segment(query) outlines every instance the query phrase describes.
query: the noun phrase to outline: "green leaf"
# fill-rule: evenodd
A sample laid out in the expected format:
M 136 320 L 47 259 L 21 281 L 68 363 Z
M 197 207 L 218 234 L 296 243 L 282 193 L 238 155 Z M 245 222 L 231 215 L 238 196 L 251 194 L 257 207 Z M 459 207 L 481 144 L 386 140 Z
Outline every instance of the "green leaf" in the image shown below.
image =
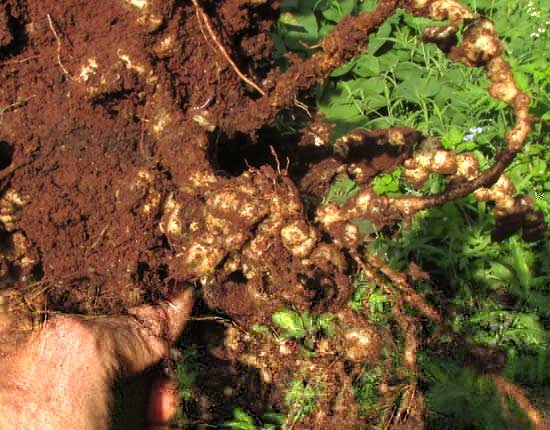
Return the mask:
M 355 0 L 339 0 L 341 1 L 331 3 L 331 7 L 322 11 L 323 16 L 328 20 L 336 23 L 344 16 L 352 12 L 355 6 Z
M 446 149 L 454 150 L 459 143 L 463 142 L 464 137 L 464 133 L 457 128 L 453 127 L 441 137 L 441 145 Z
M 289 338 L 297 338 L 295 339 L 303 338 L 307 335 L 307 331 L 305 327 L 302 318 L 298 313 L 291 311 L 282 311 L 272 314 L 272 322 L 282 329 L 282 336 Z
M 465 78 L 463 73 L 461 69 L 458 69 L 454 68 L 456 69 L 451 69 L 446 71 L 445 78 L 445 80 L 452 84 L 459 85 L 464 85 L 465 83 Z
M 331 74 L 331 78 L 335 78 L 343 76 L 350 72 L 354 67 L 355 65 L 356 60 L 354 59 L 352 60 L 347 62 L 341 66 L 335 69 Z
M 385 71 L 391 69 L 399 63 L 399 57 L 392 52 L 390 51 L 378 57 L 380 68 Z
M 375 192 L 379 195 L 383 195 L 391 193 L 398 193 L 400 186 L 401 169 L 397 169 L 391 173 L 378 175 L 373 181 L 373 188 Z
M 509 282 L 513 280 L 514 279 L 514 275 L 512 271 L 506 266 L 496 261 L 492 261 L 491 263 L 490 261 L 490 269 L 493 275 L 494 276 L 498 278 L 499 280 Z
M 361 94 L 365 96 L 377 94 L 383 94 L 386 83 L 384 78 L 380 77 L 373 77 L 369 78 L 360 78 L 348 81 L 346 84 L 346 86 L 350 92 L 355 93 Z
M 526 290 L 530 288 L 532 279 L 531 271 L 529 267 L 530 254 L 516 238 L 512 238 L 510 241 L 511 254 L 512 258 L 512 265 L 519 281 L 521 286 Z
M 403 21 L 408 25 L 413 28 L 420 30 L 427 26 L 441 26 L 442 24 L 438 21 L 433 20 L 428 18 L 421 17 L 417 17 L 409 14 L 403 14 Z
M 374 10 L 378 4 L 378 0 L 362 0 L 364 1 L 359 1 L 360 5 L 360 11 L 365 12 L 370 12 Z
M 316 325 L 329 337 L 333 336 L 334 332 L 334 323 L 335 317 L 333 314 L 329 313 L 325 313 L 317 317 Z
M 363 77 L 368 77 L 377 76 L 380 72 L 380 66 L 378 58 L 370 55 L 362 55 L 357 59 L 353 72 L 357 75 Z
M 394 71 L 395 75 L 399 80 L 407 82 L 412 81 L 414 82 L 420 80 L 424 77 L 425 73 L 422 67 L 416 64 L 409 62 L 402 62 L 395 66 Z
M 299 315 L 306 333 L 306 334 L 311 332 L 314 331 L 315 327 L 315 322 L 310 313 L 306 311 L 300 315 L 298 314 Z
M 234 418 L 230 421 L 223 424 L 228 427 L 232 430 L 256 430 L 256 424 L 254 419 L 250 415 L 240 408 L 236 408 L 233 412 Z
M 386 42 L 386 38 L 391 34 L 392 26 L 392 19 L 388 19 L 381 25 L 376 34 L 372 35 L 369 39 L 368 47 L 371 55 L 374 55 Z
M 355 195 L 359 190 L 359 188 L 357 184 L 346 176 L 339 176 L 333 183 L 330 188 L 326 198 L 325 197 L 324 203 L 327 204 L 334 202 L 340 206 L 343 206 L 347 200 Z

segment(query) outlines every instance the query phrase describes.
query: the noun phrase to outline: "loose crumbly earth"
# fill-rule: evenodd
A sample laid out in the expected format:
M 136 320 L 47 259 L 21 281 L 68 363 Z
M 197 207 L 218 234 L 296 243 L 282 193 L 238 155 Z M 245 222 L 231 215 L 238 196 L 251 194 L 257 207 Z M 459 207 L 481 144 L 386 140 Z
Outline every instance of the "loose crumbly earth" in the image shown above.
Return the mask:
M 352 429 L 369 422 L 353 399 L 352 383 L 372 364 L 382 369 L 379 384 L 387 418 L 410 428 L 422 428 L 423 399 L 416 391 L 417 324 L 400 310 L 406 303 L 435 321 L 441 318 L 407 283 L 406 277 L 391 271 L 373 256 L 365 264 L 357 252 L 363 236 L 352 220 L 362 215 L 379 229 L 434 203 L 413 199 L 392 200 L 375 195 L 369 185 L 374 176 L 403 164 L 410 183 L 420 187 L 430 173 L 449 175 L 453 198 L 494 183 L 514 153 L 507 154 L 495 169 L 483 177 L 473 154 L 450 154 L 407 128 L 352 133 L 330 147 L 331 126 L 316 116 L 295 140 L 280 136 L 273 124 L 280 110 L 298 103 L 295 96 L 327 78 L 332 69 L 361 51 L 369 32 L 394 13 L 397 1 L 383 0 L 375 13 L 344 19 L 309 62 L 289 57 L 291 66 L 285 75 L 273 64 L 274 43 L 270 34 L 279 10 L 279 1 L 255 0 L 202 1 L 112 0 L 1 0 L 0 5 L 0 286 L 38 314 L 43 310 L 95 314 L 121 313 L 136 305 L 156 302 L 189 282 L 201 288 L 203 309 L 223 315 L 222 324 L 192 323 L 189 341 L 203 349 L 202 364 L 207 369 L 187 406 L 192 428 L 219 426 L 238 405 L 258 415 L 271 410 L 297 415 L 284 403 L 284 392 L 296 377 L 324 387 L 312 414 L 286 426 L 297 429 Z M 404 290 L 392 306 L 409 373 L 389 388 L 395 334 L 370 323 L 365 315 L 349 311 L 350 274 L 360 268 L 374 280 L 383 274 Z M 473 26 L 463 48 L 452 51 L 454 59 L 473 65 L 491 64 L 496 97 L 512 104 L 520 122 L 510 137 L 511 151 L 518 151 L 529 128 L 528 101 L 513 83 L 492 26 L 483 21 Z M 265 324 L 273 313 L 284 308 L 335 314 L 336 335 L 310 346 L 317 354 L 304 354 L 303 345 L 266 334 L 251 335 L 253 324 Z M 503 179 L 492 188 L 481 188 L 479 199 L 496 201 L 503 219 L 513 214 L 515 221 L 504 225 L 510 232 L 520 227 L 536 236 L 541 221 L 530 213 L 532 202 L 512 198 L 510 183 Z M 402 1 L 414 13 L 432 14 L 436 19 L 450 18 L 449 32 L 430 35 L 435 41 L 456 33 L 459 20 L 474 16 L 451 0 L 434 0 L 430 10 L 424 1 Z M 348 174 L 363 188 L 344 208 L 320 205 L 334 176 Z M 392 404 L 401 395 L 401 407 L 395 416 Z

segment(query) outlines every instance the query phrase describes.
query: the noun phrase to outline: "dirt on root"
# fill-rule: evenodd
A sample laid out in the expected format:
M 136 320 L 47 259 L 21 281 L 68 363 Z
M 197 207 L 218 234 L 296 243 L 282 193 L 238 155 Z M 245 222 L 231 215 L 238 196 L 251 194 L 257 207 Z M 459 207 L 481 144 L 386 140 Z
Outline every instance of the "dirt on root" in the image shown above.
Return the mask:
M 341 164 L 324 150 L 312 150 L 306 139 L 293 141 L 258 123 L 273 124 L 278 106 L 260 112 L 245 110 L 261 94 L 239 76 L 219 47 L 220 40 L 240 71 L 267 93 L 277 85 L 278 91 L 293 93 L 295 82 L 278 83 L 279 70 L 273 62 L 274 44 L 270 34 L 279 10 L 279 1 L 232 0 L 203 2 L 201 11 L 190 1 L 131 0 L 105 1 L 1 0 L 0 5 L 0 279 L 0 289 L 15 289 L 33 310 L 105 314 L 120 314 L 141 303 L 155 303 L 189 282 L 201 287 L 203 303 L 200 314 L 216 312 L 226 321 L 220 326 L 192 323 L 187 342 L 204 351 L 199 360 L 209 377 L 200 392 L 194 392 L 187 409 L 194 429 L 222 423 L 238 405 L 259 415 L 270 410 L 289 412 L 283 393 L 302 369 L 324 389 L 314 413 L 292 426 L 307 429 L 353 428 L 366 420 L 353 400 L 352 382 L 365 362 L 377 362 L 382 343 L 380 331 L 345 311 L 351 292 L 347 259 L 338 247 L 326 240 L 311 218 L 312 206 L 320 201 L 306 198 L 308 194 L 320 196 Z M 298 345 L 277 343 L 272 337 L 254 338 L 248 330 L 255 324 L 265 323 L 274 312 L 283 308 L 336 313 L 344 334 L 321 346 L 326 353 L 305 359 Z M 352 144 L 351 153 L 374 160 L 364 167 L 371 176 L 400 162 L 406 153 L 385 152 L 382 146 L 364 154 Z M 360 357 L 349 354 L 354 348 L 362 351 Z M 362 136 L 369 145 L 375 135 Z

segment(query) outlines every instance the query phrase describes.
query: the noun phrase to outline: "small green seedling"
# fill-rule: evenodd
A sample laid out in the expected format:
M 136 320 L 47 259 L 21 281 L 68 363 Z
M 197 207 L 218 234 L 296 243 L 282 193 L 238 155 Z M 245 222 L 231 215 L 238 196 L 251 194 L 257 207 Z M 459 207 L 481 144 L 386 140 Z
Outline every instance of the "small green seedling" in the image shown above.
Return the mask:
M 322 336 L 332 336 L 334 331 L 334 315 L 327 313 L 322 314 L 317 316 L 313 316 L 308 312 L 299 313 L 291 310 L 285 310 L 274 313 L 272 317 L 273 323 L 279 327 L 281 337 L 288 339 L 293 339 L 301 341 L 307 349 L 314 350 L 315 344 L 318 338 Z
M 176 383 L 177 389 L 182 400 L 184 401 L 188 401 L 192 400 L 193 394 L 193 387 L 195 386 L 198 376 L 201 371 L 201 365 L 198 360 L 199 355 L 200 353 L 197 348 L 189 347 L 184 350 L 182 358 L 177 362 L 175 370 Z
M 359 191 L 359 186 L 352 180 L 346 176 L 338 176 L 331 185 L 328 193 L 323 203 L 326 204 L 332 203 L 336 203 L 337 205 L 342 206 L 352 197 Z
M 322 395 L 322 387 L 320 383 L 297 379 L 292 382 L 284 398 L 286 404 L 289 409 L 289 413 L 284 428 L 293 428 L 295 424 L 313 412 L 318 400 Z
M 353 389 L 356 401 L 359 403 L 363 414 L 368 415 L 374 412 L 376 406 L 377 406 L 380 399 L 379 389 L 378 389 L 380 381 L 382 377 L 382 370 L 380 366 L 376 366 L 365 369 L 365 372 L 353 383 Z
M 262 423 L 258 423 L 256 419 L 248 413 L 240 408 L 236 408 L 233 412 L 233 419 L 225 423 L 224 426 L 232 430 L 280 430 L 283 423 L 283 418 L 280 414 L 274 413 L 269 413 L 265 414 L 262 420 Z
M 367 310 L 367 315 L 370 321 L 383 325 L 387 323 L 391 313 L 390 298 L 381 288 L 366 280 L 362 273 L 355 281 L 354 284 L 355 290 L 350 305 L 353 310 L 358 311 L 365 309 Z

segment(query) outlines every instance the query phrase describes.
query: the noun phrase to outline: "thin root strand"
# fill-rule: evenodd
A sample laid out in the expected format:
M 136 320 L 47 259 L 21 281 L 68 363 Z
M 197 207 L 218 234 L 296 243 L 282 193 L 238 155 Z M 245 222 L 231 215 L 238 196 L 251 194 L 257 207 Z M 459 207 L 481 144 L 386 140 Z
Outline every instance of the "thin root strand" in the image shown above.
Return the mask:
M 192 0 L 196 12 L 197 18 L 202 30 L 202 23 L 207 28 L 208 33 L 218 50 L 230 65 L 235 72 L 239 77 L 242 80 L 257 91 L 263 96 L 267 95 L 261 88 L 243 73 L 239 69 L 238 67 L 232 59 L 218 37 L 211 24 L 210 20 L 207 15 L 198 3 L 198 0 Z

